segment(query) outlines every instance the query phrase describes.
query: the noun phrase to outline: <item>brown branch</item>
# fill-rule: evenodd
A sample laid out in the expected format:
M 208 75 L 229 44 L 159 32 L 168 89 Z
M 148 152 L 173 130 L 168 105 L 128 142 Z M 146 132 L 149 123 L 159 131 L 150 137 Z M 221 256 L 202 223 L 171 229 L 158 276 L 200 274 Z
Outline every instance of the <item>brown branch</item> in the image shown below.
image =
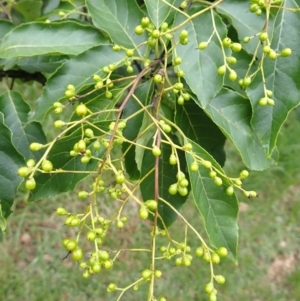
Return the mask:
M 23 70 L 6 70 L 0 69 L 0 80 L 5 77 L 13 78 L 14 79 L 19 79 L 25 82 L 33 80 L 38 82 L 42 84 L 44 86 L 47 80 L 45 76 L 41 73 L 40 72 L 30 73 Z

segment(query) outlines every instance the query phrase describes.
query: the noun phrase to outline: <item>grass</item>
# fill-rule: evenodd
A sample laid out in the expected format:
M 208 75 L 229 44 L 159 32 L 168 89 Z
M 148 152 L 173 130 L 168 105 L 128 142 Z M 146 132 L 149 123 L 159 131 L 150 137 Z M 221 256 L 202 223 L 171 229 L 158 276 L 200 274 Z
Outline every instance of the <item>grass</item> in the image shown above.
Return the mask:
M 253 200 L 249 200 L 240 195 L 241 211 L 239 215 L 240 234 L 239 253 L 239 266 L 225 259 L 216 270 L 227 278 L 226 284 L 219 288 L 219 301 L 254 301 L 270 300 L 275 301 L 300 300 L 300 273 L 299 260 L 300 228 L 299 224 L 300 204 L 298 200 L 300 191 L 300 161 L 298 157 L 300 146 L 299 140 L 300 124 L 293 111 L 282 131 L 278 140 L 280 155 L 279 164 L 263 172 L 252 172 L 246 186 L 259 192 L 260 198 Z M 65 237 L 74 237 L 75 231 L 63 226 L 63 220 L 55 215 L 55 209 L 59 206 L 65 206 L 70 212 L 84 210 L 84 204 L 76 198 L 76 192 L 33 204 L 26 204 L 22 193 L 17 197 L 13 210 L 14 212 L 8 221 L 8 232 L 0 246 L 0 300 L 11 301 L 55 301 L 70 300 L 75 301 L 116 300 L 118 294 L 106 294 L 106 287 L 111 282 L 115 282 L 122 287 L 128 285 L 139 277 L 141 271 L 149 266 L 148 255 L 141 253 L 122 253 L 112 270 L 107 271 L 87 280 L 83 279 L 78 265 L 69 258 L 62 260 L 66 254 L 61 245 L 61 240 Z M 163 281 L 157 281 L 157 295 L 166 295 L 168 300 L 187 301 L 185 300 L 203 301 L 208 299 L 203 292 L 203 287 L 209 280 L 208 265 L 202 261 L 195 259 L 190 268 L 174 267 L 173 261 L 162 261 L 159 267 L 163 273 Z M 146 248 L 149 237 L 150 225 L 146 222 L 141 223 L 136 215 L 138 209 L 134 206 L 128 209 L 130 220 L 124 230 L 113 230 L 105 243 L 115 249 L 138 246 Z M 238 174 L 244 167 L 238 155 L 231 146 L 228 146 L 226 169 L 230 175 Z M 185 206 L 182 211 L 201 232 L 202 226 L 198 211 Z M 129 290 L 123 300 L 144 300 L 147 293 L 147 285 L 136 292 Z M 177 223 L 171 227 L 171 231 L 181 242 L 183 235 L 183 227 L 181 223 Z M 198 242 L 190 236 L 189 245 L 193 248 L 198 246 Z

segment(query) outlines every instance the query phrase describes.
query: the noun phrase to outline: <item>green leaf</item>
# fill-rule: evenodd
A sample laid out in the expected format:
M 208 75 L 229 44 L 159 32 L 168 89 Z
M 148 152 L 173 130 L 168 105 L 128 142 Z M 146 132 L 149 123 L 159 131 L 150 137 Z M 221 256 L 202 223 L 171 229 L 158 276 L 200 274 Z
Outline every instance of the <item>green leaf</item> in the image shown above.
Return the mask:
M 261 32 L 264 27 L 266 21 L 266 17 L 263 13 L 261 16 L 258 16 L 254 13 L 250 13 L 249 8 L 251 3 L 247 0 L 227 0 L 220 3 L 216 8 L 219 13 L 227 17 L 231 24 L 233 25 L 237 32 L 240 40 L 242 41 L 244 37 L 251 37 L 260 32 Z M 252 39 L 247 43 L 242 43 L 245 50 L 251 54 L 255 53 L 255 49 L 260 42 L 257 37 Z M 273 18 L 271 14 L 268 21 L 269 28 L 272 28 Z
M 224 135 L 216 125 L 193 100 L 187 102 L 183 105 L 177 105 L 176 108 L 175 122 L 180 128 L 186 136 L 202 147 L 214 157 L 221 166 L 223 166 L 225 162 L 225 157 L 224 146 L 226 138 Z
M 213 180 L 209 175 L 209 170 L 200 164 L 197 172 L 194 172 L 189 169 L 195 158 L 187 152 L 185 154 L 189 173 L 191 189 L 194 200 L 203 218 L 205 227 L 211 243 L 215 247 L 226 247 L 232 254 L 234 259 L 236 259 L 238 240 L 238 227 L 237 222 L 238 206 L 238 202 L 235 194 L 229 197 L 226 193 L 226 187 L 228 187 L 228 181 L 222 177 L 223 182 L 223 186 L 218 187 L 214 184 Z M 191 140 L 187 141 L 193 144 L 193 153 L 205 160 L 210 161 L 217 170 L 224 174 L 224 172 L 215 160 L 201 147 Z
M 103 44 L 107 44 L 107 42 L 101 33 L 96 29 L 91 26 L 81 24 L 74 21 L 64 21 L 62 22 L 51 22 L 53 23 L 38 22 L 26 23 L 16 27 L 5 36 L 0 47 L 0 57 L 4 58 L 19 57 L 28 57 L 49 54 L 56 55 L 60 54 L 77 55 L 97 45 Z
M 69 60 L 56 71 L 48 80 L 44 88 L 44 94 L 38 99 L 35 113 L 32 119 L 39 121 L 43 120 L 46 113 L 51 109 L 54 102 L 65 99 L 64 94 L 66 89 L 69 84 L 73 84 L 77 92 L 84 87 L 96 84 L 92 78 L 94 74 L 98 74 L 102 77 L 104 77 L 104 73 L 102 71 L 102 67 L 110 64 L 119 62 L 123 57 L 123 53 L 113 52 L 110 46 L 98 46 Z
M 178 171 L 178 166 L 170 165 L 169 158 L 172 152 L 171 145 L 163 143 L 161 146 L 162 153 L 159 159 L 158 185 L 159 189 L 159 196 L 170 204 L 179 211 L 183 204 L 184 204 L 188 196 L 181 196 L 178 194 L 174 195 L 170 195 L 168 191 L 170 185 L 176 183 L 177 183 L 176 175 Z M 142 197 L 144 201 L 155 198 L 155 177 L 154 168 L 156 159 L 150 150 L 145 150 L 142 162 L 141 178 L 145 177 L 150 171 L 151 173 L 141 182 L 140 186 Z M 177 214 L 166 204 L 160 201 L 158 207 L 158 212 L 163 221 L 165 226 L 168 227 L 177 219 Z M 182 172 L 186 173 L 186 160 L 182 151 L 178 151 L 178 155 L 180 163 L 180 167 Z M 174 143 L 178 144 L 178 140 L 175 135 L 170 136 Z M 153 142 L 153 138 L 151 138 L 146 146 L 151 147 Z M 160 228 L 164 228 L 159 218 L 158 223 Z
M 0 43 L 2 43 L 2 40 L 6 34 L 14 28 L 14 24 L 8 21 L 4 20 L 0 20 Z
M 47 174 L 40 173 L 34 176 L 37 185 L 35 190 L 31 191 L 28 201 L 32 203 L 41 199 L 55 196 L 63 192 L 73 191 L 77 183 L 85 178 L 90 174 L 84 172 L 94 170 L 99 162 L 99 161 L 91 159 L 88 164 L 83 164 L 80 160 L 81 156 L 70 157 L 70 152 L 73 148 L 74 144 L 80 140 L 82 135 L 82 129 L 79 127 L 69 135 L 62 138 L 57 141 L 46 158 L 52 162 L 55 169 L 58 170 L 69 171 L 67 172 L 63 172 Z M 106 150 L 102 146 L 99 151 L 95 151 L 90 147 L 93 157 L 102 158 Z M 110 122 L 104 121 L 106 122 L 95 122 L 95 126 L 107 131 Z M 104 135 L 100 132 L 93 128 L 95 136 Z
M 209 104 L 206 108 L 205 111 L 223 132 L 226 136 L 236 147 L 242 157 L 244 163 L 249 169 L 258 170 L 262 170 L 270 166 L 272 162 L 272 159 L 267 157 L 261 144 L 256 134 L 250 126 L 250 122 L 252 115 L 252 110 L 249 101 L 236 92 L 223 88 L 213 100 Z M 197 99 L 195 103 L 199 103 Z
M 20 68 L 21 69 L 30 73 L 39 72 L 52 73 L 59 67 L 67 60 L 68 60 L 68 56 L 64 55 L 59 55 L 61 56 L 47 56 L 29 57 L 23 58 L 17 61 L 17 64 Z
M 20 13 L 24 18 L 24 21 L 28 22 L 33 21 L 39 17 L 41 15 L 42 1 L 34 0 L 20 0 L 13 5 L 13 9 Z
M 272 60 L 267 57 L 263 60 L 264 79 L 259 71 L 249 88 L 246 91 L 251 101 L 254 113 L 251 122 L 252 126 L 265 149 L 266 153 L 270 156 L 276 146 L 278 134 L 290 111 L 300 104 L 300 52 L 298 40 L 294 38 L 300 30 L 300 16 L 288 10 L 282 9 L 277 16 L 274 25 L 274 32 L 271 43 L 271 48 L 279 53 L 286 47 L 291 48 L 293 52 L 290 57 L 279 57 L 275 60 Z M 266 88 L 273 92 L 275 104 L 273 107 L 268 106 L 262 107 L 258 105 L 259 98 L 264 97 L 264 91 L 263 82 L 265 82 Z M 290 8 L 300 8 L 291 0 L 286 0 L 285 5 Z
M 40 124 L 36 122 L 28 123 L 27 118 L 30 111 L 30 107 L 23 99 L 20 93 L 8 90 L 0 96 L 0 110 L 4 115 L 4 120 L 5 124 L 9 127 L 12 132 L 12 142 L 16 149 L 27 159 L 32 158 L 39 159 L 41 155 L 41 152 L 30 152 L 29 145 L 33 142 L 38 142 L 44 144 L 47 142 L 44 133 Z
M 125 155 L 125 163 L 126 171 L 130 177 L 131 180 L 136 180 L 139 178 L 140 174 L 138 167 L 135 160 L 136 147 L 128 142 L 124 142 L 122 145 L 122 150 Z M 144 111 L 142 111 L 138 114 L 131 118 L 127 121 L 126 128 L 122 131 L 125 138 L 131 141 L 135 141 L 138 136 L 141 127 L 143 122 Z M 152 99 L 153 89 L 153 80 L 148 80 L 138 86 L 134 93 L 134 94 L 144 106 L 150 103 Z M 123 110 L 122 119 L 126 119 L 137 112 L 143 108 L 141 106 L 132 96 Z
M 172 5 L 176 7 L 177 8 L 181 2 L 181 0 L 166 0 L 164 3 L 160 0 L 145 0 L 145 2 L 149 16 L 152 22 L 155 26 L 157 28 L 159 28 L 163 22 L 167 19 L 170 13 L 174 12 L 174 11 L 171 6 Z M 165 2 L 169 3 L 170 5 L 166 4 Z
M 60 0 L 43 0 L 42 13 L 44 15 L 48 14 L 49 13 L 53 10 L 59 6 Z
M 186 45 L 179 44 L 176 48 L 177 56 L 182 57 L 182 63 L 180 67 L 185 73 L 184 77 L 191 90 L 197 95 L 201 107 L 205 108 L 211 100 L 220 90 L 223 84 L 223 77 L 218 75 L 217 72 L 218 67 L 224 64 L 224 59 L 220 42 L 215 34 L 213 35 L 208 47 L 204 50 L 198 50 L 198 43 L 208 41 L 214 30 L 211 12 L 208 11 L 193 19 L 184 26 L 189 33 L 189 43 Z M 216 28 L 221 38 L 226 37 L 227 33 L 226 27 L 223 23 L 221 19 L 217 14 L 213 13 L 213 16 Z M 174 21 L 175 26 L 186 20 L 186 17 L 181 14 L 177 14 Z M 189 14 L 197 13 L 202 7 L 194 6 L 189 12 Z M 176 41 L 178 41 L 180 30 L 176 31 Z M 229 49 L 227 51 L 228 56 L 230 53 Z
M 142 13 L 134 0 L 104 0 L 100 1 L 96 0 L 86 0 L 88 10 L 92 18 L 94 25 L 100 29 L 108 33 L 114 43 L 122 46 L 128 48 L 136 48 L 140 44 L 145 41 L 145 37 L 142 35 L 140 36 L 135 34 L 135 28 L 143 17 L 143 13 Z M 137 50 L 139 54 L 142 57 L 141 47 Z
M 22 180 L 17 174 L 18 168 L 24 165 L 24 160 L 22 156 L 15 148 L 12 142 L 12 134 L 9 128 L 5 125 L 4 120 L 4 115 L 0 112 L 0 170 L 0 203 L 3 217 L 6 219 L 10 214 L 11 212 L 10 208 L 13 203 L 14 198 L 18 187 Z
M 6 219 L 3 217 L 1 205 L 0 203 L 0 228 L 3 233 L 5 233 L 6 227 Z M 0 235 L 0 240 L 1 242 L 1 238 L 2 238 Z
M 88 108 L 90 110 L 95 113 L 96 112 L 101 113 L 89 118 L 89 122 L 112 120 L 116 118 L 116 110 L 112 111 L 108 111 L 116 108 L 116 105 L 127 91 L 128 85 L 127 87 L 128 81 L 123 81 L 115 84 L 113 88 L 109 91 L 113 93 L 113 99 L 107 99 L 106 95 L 104 90 L 100 95 L 98 90 L 83 99 L 82 101 Z M 70 121 L 80 120 L 83 117 L 78 116 L 75 111 L 74 111 L 70 119 Z M 88 89 L 82 92 L 85 93 L 91 89 Z
M 154 125 L 153 121 L 149 116 L 147 113 L 144 113 L 142 124 L 139 130 L 138 137 L 139 137 L 136 142 L 135 153 L 135 161 L 137 165 L 138 170 L 141 171 L 142 169 L 144 153 L 145 153 L 145 148 L 142 146 L 147 145 L 147 144 L 151 138 L 153 138 L 156 128 Z

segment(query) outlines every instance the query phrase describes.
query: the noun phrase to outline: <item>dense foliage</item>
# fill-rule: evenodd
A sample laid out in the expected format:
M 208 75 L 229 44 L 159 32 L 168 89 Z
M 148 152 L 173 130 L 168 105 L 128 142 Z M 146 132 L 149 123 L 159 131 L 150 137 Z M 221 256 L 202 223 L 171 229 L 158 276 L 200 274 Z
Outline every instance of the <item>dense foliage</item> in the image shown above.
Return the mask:
M 141 220 L 149 220 L 152 226 L 148 249 L 129 249 L 149 253 L 149 265 L 133 283 L 123 289 L 112 283 L 107 288 L 108 292 L 120 291 L 119 299 L 127 289 L 149 283 L 149 300 L 155 300 L 155 281 L 162 276 L 159 265 L 160 260 L 174 260 L 175 265 L 191 266 L 194 255 L 209 263 L 211 274 L 205 289 L 210 301 L 217 300 L 217 284 L 225 283 L 225 276 L 215 274 L 215 267 L 226 254 L 236 262 L 238 239 L 238 202 L 235 191 L 240 191 L 249 199 L 256 198 L 258 193 L 245 189 L 242 182 L 250 173 L 243 169 L 239 175 L 227 175 L 222 168 L 226 159 L 224 145 L 227 138 L 235 146 L 248 170 L 263 170 L 276 163 L 279 155 L 276 146 L 278 134 L 290 111 L 300 103 L 300 55 L 298 36 L 300 29 L 299 0 L 220 0 L 211 3 L 207 1 L 147 0 L 137 3 L 133 0 L 39 1 L 23 0 L 1 4 L 0 37 L 0 53 L 1 75 L 8 88 L 0 95 L 0 202 L 0 226 L 4 232 L 16 191 L 28 190 L 28 202 L 34 202 L 77 189 L 77 184 L 84 179 L 91 185 L 89 190 L 78 190 L 78 198 L 86 202 L 86 210 L 82 212 L 70 212 L 58 204 L 57 214 L 63 218 L 66 225 L 77 229 L 77 237 L 63 239 L 63 245 L 74 261 L 79 261 L 85 278 L 111 268 L 121 251 L 106 249 L 105 240 L 112 227 L 125 228 L 128 217 L 122 213 L 127 204 L 136 203 Z M 26 82 L 35 80 L 44 86 L 39 98 L 28 104 L 20 93 L 14 90 L 14 82 L 17 78 Z M 182 205 L 193 206 L 194 201 L 210 241 L 206 241 L 180 212 Z M 175 221 L 184 222 L 183 232 L 192 231 L 200 246 L 192 251 L 187 240 L 178 242 L 168 229 Z M 42 125 L 50 114 L 57 116 L 53 126 L 54 137 L 46 138 Z M 90 241 L 95 249 L 88 261 L 84 261 L 83 239 Z M 118 204 L 116 211 L 107 216 L 102 207 L 108 199 Z M 165 237 L 165 245 L 157 249 L 156 240 L 158 236 Z

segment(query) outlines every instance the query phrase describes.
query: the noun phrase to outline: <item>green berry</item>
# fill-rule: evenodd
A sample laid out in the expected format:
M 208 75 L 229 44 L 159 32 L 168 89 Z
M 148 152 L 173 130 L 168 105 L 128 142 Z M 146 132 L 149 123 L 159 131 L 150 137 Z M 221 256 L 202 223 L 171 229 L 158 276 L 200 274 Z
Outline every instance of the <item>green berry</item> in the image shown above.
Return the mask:
M 202 257 L 204 255 L 204 251 L 203 247 L 198 247 L 195 252 L 195 255 L 198 257 Z
M 223 65 L 219 67 L 218 67 L 217 71 L 218 75 L 224 75 L 226 72 L 226 67 L 227 66 Z
M 230 49 L 231 47 L 232 51 L 237 52 L 241 51 L 242 47 L 243 46 L 239 43 L 232 43 L 230 46 Z
M 237 60 L 235 57 L 227 57 L 226 60 L 229 64 L 233 65 L 236 64 Z
M 266 32 L 261 32 L 259 36 L 260 41 L 267 41 L 268 39 L 268 33 Z
M 152 150 L 152 154 L 156 157 L 160 156 L 161 154 L 161 149 L 157 146 L 153 146 Z
M 186 187 L 178 186 L 177 190 L 178 188 L 178 192 L 181 196 L 185 196 L 188 195 L 188 189 Z
M 206 49 L 208 45 L 208 42 L 200 42 L 198 46 L 199 49 L 202 50 Z
M 177 100 L 178 105 L 184 105 L 185 100 L 184 99 L 182 95 L 180 95 Z
M 218 264 L 220 261 L 220 257 L 217 253 L 213 253 L 211 256 L 211 259 L 214 264 Z
M 172 165 L 176 165 L 177 163 L 177 158 L 175 154 L 171 154 L 169 158 L 169 163 Z
M 142 274 L 142 278 L 145 280 L 149 280 L 152 274 L 152 272 L 148 269 L 147 269 L 143 271 Z
M 271 50 L 272 50 L 270 46 L 267 45 L 263 47 L 263 52 L 267 54 L 271 52 Z
M 127 49 L 126 52 L 126 56 L 128 57 L 132 57 L 134 54 L 134 50 L 132 49 Z
M 143 28 L 147 28 L 148 27 L 150 23 L 150 19 L 147 17 L 143 17 L 141 21 L 141 24 Z
M 78 248 L 76 248 L 76 249 L 72 251 L 72 259 L 75 261 L 80 261 L 83 257 L 83 253 L 82 249 Z
M 138 35 L 142 35 L 144 33 L 144 29 L 142 25 L 139 25 L 135 27 L 135 33 Z
M 83 104 L 82 103 L 78 105 L 75 110 L 76 114 L 81 117 L 85 116 L 88 112 L 88 111 L 87 107 Z
M 168 190 L 169 194 L 173 195 L 177 194 L 178 190 L 178 186 L 176 182 L 175 184 L 170 185 Z
M 126 178 L 125 177 L 124 173 L 121 171 L 120 171 L 116 174 L 115 179 L 116 183 L 121 184 L 125 183 Z
M 261 97 L 258 103 L 260 106 L 266 106 L 268 102 L 268 98 L 267 97 L 263 97 L 262 99 Z
M 67 250 L 72 251 L 74 251 L 77 247 L 78 245 L 76 240 L 71 240 L 70 238 L 66 244 L 66 246 L 65 246 Z
M 215 177 L 214 180 L 215 185 L 219 186 L 223 185 L 221 184 L 223 183 L 221 178 L 217 177 Z
M 173 61 L 173 65 L 176 66 L 181 64 L 182 63 L 182 59 L 179 57 L 175 57 Z
M 33 142 L 33 143 L 30 144 L 30 150 L 33 151 L 38 151 L 42 149 L 44 145 L 42 144 Z
M 248 177 L 249 176 L 249 172 L 246 170 L 242 170 L 240 173 L 240 179 L 244 179 Z
M 249 37 L 244 37 L 243 40 L 244 43 L 246 43 L 250 42 L 251 38 Z
M 215 279 L 218 284 L 224 284 L 226 281 L 225 277 L 222 275 L 217 275 L 216 274 Z
M 273 106 L 275 105 L 275 101 L 272 99 L 268 98 L 267 103 L 268 105 Z
M 210 161 L 204 160 L 202 163 L 202 164 L 205 168 L 210 169 L 212 167 L 212 163 Z
M 231 70 L 228 76 L 231 81 L 235 81 L 237 78 L 237 73 L 233 70 Z
M 227 37 L 223 39 L 222 43 L 224 47 L 229 47 L 231 44 L 231 39 Z
M 64 121 L 60 120 L 56 120 L 54 123 L 54 127 L 57 129 L 61 129 L 64 125 L 65 126 L 66 123 Z
M 291 55 L 292 54 L 292 50 L 290 48 L 286 48 L 282 50 L 280 55 L 283 57 L 287 57 Z
M 22 168 L 21 166 L 18 170 L 18 172 L 19 176 L 23 177 L 27 177 L 29 175 L 30 171 L 30 169 L 28 167 L 24 166 Z
M 229 186 L 226 190 L 226 194 L 229 196 L 232 196 L 234 192 L 234 190 L 233 186 Z
M 161 278 L 162 276 L 162 272 L 159 270 L 155 270 L 154 275 L 156 278 Z
M 26 180 L 25 185 L 26 190 L 29 190 L 30 191 L 35 189 L 36 187 L 36 182 L 34 178 L 30 178 Z
M 186 9 L 186 8 L 188 4 L 186 0 L 184 1 L 180 4 L 180 8 L 183 10 Z
M 251 82 L 251 77 L 248 77 L 244 78 L 243 82 L 243 86 L 246 87 L 250 86 Z
M 48 160 L 44 160 L 42 164 L 42 170 L 46 172 L 49 172 L 53 170 L 53 166 L 52 162 Z
M 147 209 L 143 207 L 139 210 L 139 214 L 140 218 L 144 220 L 148 218 L 149 213 Z
M 81 151 L 85 151 L 86 149 L 86 145 L 85 141 L 81 139 L 81 140 L 78 141 L 77 146 L 80 152 Z
M 160 31 L 156 29 L 154 29 L 151 33 L 152 38 L 156 39 L 160 37 Z
M 95 232 L 91 230 L 91 231 L 88 232 L 86 236 L 87 240 L 90 241 L 94 241 L 96 238 L 96 233 Z
M 199 170 L 199 166 L 197 162 L 193 162 L 190 166 L 190 170 L 193 172 L 197 172 Z
M 277 53 L 273 50 L 271 50 L 268 54 L 268 56 L 269 58 L 274 60 L 275 59 L 277 58 Z
M 217 254 L 221 257 L 226 257 L 228 254 L 228 250 L 224 247 L 219 247 L 216 252 L 217 252 Z
M 179 35 L 180 40 L 183 40 L 187 38 L 188 36 L 188 31 L 186 30 L 182 30 Z
M 210 283 L 206 284 L 205 288 L 205 292 L 208 294 L 211 294 L 214 289 L 214 286 L 212 282 L 208 282 Z
M 145 202 L 146 207 L 150 210 L 153 211 L 155 211 L 157 209 L 158 205 L 157 201 L 153 200 L 149 200 Z
M 162 75 L 161 75 L 157 73 L 157 74 L 154 75 L 153 79 L 155 83 L 162 83 L 163 79 Z
M 64 216 L 68 214 L 67 210 L 66 209 L 62 207 L 58 207 L 56 210 L 56 214 L 59 216 Z
M 84 199 L 88 197 L 89 193 L 85 191 L 79 191 L 78 194 L 78 198 L 80 199 Z
M 120 51 L 121 49 L 122 48 L 118 45 L 114 44 L 113 46 L 113 50 L 116 52 Z

